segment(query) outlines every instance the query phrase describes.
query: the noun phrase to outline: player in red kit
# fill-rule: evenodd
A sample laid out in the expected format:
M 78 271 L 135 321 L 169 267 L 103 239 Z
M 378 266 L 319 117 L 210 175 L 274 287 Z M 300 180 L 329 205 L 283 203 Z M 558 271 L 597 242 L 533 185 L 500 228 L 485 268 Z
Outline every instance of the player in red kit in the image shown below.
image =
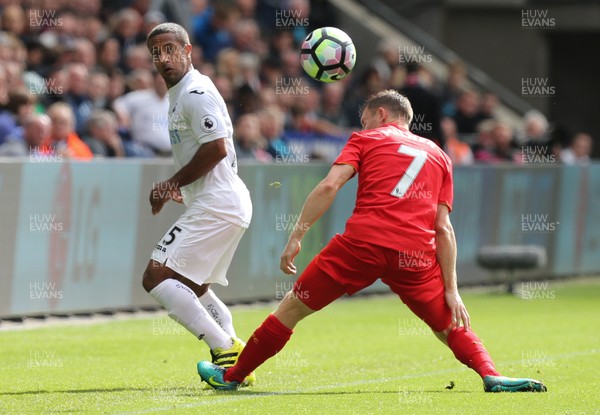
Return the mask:
M 281 257 L 280 267 L 285 274 L 293 274 L 297 271 L 293 261 L 300 250 L 303 236 L 331 205 L 339 189 L 358 172 L 358 187 L 356 205 L 343 234 L 337 234 L 310 263 L 277 308 L 253 334 L 235 365 L 227 370 L 206 361 L 198 362 L 198 371 L 203 380 L 218 390 L 235 390 L 248 374 L 283 348 L 299 321 L 345 294 L 351 295 L 380 279 L 420 318 L 426 322 L 440 340 L 448 346 L 459 361 L 476 371 L 482 378 L 486 392 L 515 391 L 546 391 L 546 387 L 538 380 L 500 376 L 484 346 L 470 327 L 470 317 L 457 289 L 456 262 L 456 242 L 449 216 L 453 200 L 452 166 L 449 157 L 430 140 L 412 134 L 408 129 L 413 113 L 409 101 L 396 91 L 389 90 L 378 93 L 367 100 L 361 115 L 363 130 L 352 135 L 327 175 L 309 195 Z

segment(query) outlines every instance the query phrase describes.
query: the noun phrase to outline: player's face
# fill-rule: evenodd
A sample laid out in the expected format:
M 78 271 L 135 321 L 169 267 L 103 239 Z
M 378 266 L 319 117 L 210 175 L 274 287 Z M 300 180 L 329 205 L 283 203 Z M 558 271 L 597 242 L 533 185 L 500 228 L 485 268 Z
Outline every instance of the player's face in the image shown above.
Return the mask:
M 182 45 L 172 33 L 163 33 L 150 38 L 149 47 L 153 62 L 157 70 L 162 77 L 169 88 L 178 83 L 189 70 L 191 63 L 191 45 Z
M 384 117 L 382 112 L 383 108 L 373 109 L 369 108 L 365 108 L 362 113 L 361 118 L 361 124 L 364 130 L 368 130 L 377 128 L 384 124 Z

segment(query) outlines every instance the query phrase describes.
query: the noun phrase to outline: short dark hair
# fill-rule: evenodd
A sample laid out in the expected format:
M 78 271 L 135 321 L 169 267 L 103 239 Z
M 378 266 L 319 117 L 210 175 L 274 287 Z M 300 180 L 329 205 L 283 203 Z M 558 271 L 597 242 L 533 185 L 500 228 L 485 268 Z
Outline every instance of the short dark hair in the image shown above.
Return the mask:
M 407 126 L 412 121 L 413 115 L 413 110 L 409 100 L 403 95 L 395 90 L 389 89 L 374 94 L 368 98 L 363 107 L 362 111 L 367 110 L 365 109 L 373 110 L 379 107 L 383 107 L 389 110 L 393 114 L 405 119 Z
M 162 23 L 154 27 L 151 31 L 147 36 L 146 43 L 148 48 L 150 48 L 149 43 L 150 39 L 155 36 L 166 33 L 170 33 L 174 35 L 178 42 L 183 46 L 190 44 L 189 36 L 186 30 L 181 26 L 179 24 L 167 22 L 168 23 Z

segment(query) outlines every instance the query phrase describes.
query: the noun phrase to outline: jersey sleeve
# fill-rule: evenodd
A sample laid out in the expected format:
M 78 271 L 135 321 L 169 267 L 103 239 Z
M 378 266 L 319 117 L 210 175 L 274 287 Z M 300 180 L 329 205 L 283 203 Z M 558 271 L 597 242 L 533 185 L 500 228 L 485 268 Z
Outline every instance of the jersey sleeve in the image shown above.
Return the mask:
M 438 198 L 438 204 L 443 204 L 447 206 L 451 212 L 452 208 L 453 200 L 453 182 L 452 165 L 450 159 L 447 157 L 443 157 L 443 162 L 445 173 L 443 178 L 441 187 L 440 192 Z
M 189 122 L 193 135 L 200 145 L 222 138 L 226 138 L 228 135 L 226 128 L 226 124 L 221 111 L 218 99 L 211 90 L 206 89 L 201 91 L 195 90 L 186 92 L 186 96 L 184 102 L 185 108 L 184 110 Z
M 346 144 L 343 148 L 338 156 L 334 162 L 334 164 L 346 164 L 352 166 L 356 173 L 359 169 L 361 160 L 362 148 L 360 137 L 357 133 L 353 133 Z

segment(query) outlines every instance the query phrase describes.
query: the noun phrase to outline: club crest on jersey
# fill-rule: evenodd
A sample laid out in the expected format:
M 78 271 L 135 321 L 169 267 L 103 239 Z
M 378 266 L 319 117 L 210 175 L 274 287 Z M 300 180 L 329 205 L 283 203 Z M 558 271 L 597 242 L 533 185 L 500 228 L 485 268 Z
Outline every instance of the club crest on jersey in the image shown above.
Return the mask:
M 217 128 L 217 121 L 215 117 L 211 115 L 206 115 L 202 118 L 201 123 L 201 129 L 207 133 L 209 133 L 213 131 Z

